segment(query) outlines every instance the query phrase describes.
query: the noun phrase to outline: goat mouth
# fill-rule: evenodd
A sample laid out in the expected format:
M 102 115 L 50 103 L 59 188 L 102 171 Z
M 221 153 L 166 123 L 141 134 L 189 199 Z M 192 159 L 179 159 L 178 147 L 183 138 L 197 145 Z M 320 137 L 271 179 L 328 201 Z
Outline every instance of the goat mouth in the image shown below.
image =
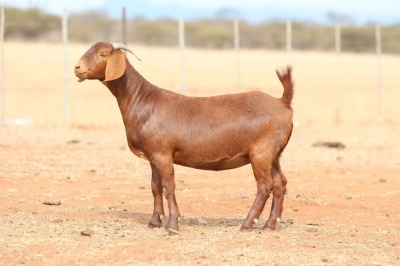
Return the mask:
M 79 78 L 78 82 L 82 82 L 86 80 L 86 78 L 84 77 L 87 72 L 87 71 L 85 72 L 75 72 L 75 75 Z

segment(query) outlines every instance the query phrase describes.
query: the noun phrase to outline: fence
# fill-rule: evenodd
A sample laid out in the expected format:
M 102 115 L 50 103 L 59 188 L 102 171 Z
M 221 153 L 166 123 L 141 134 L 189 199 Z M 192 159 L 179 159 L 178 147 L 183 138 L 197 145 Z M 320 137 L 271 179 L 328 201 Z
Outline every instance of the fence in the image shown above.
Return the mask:
M 274 81 L 268 84 L 269 80 L 274 80 L 273 72 L 267 72 L 268 68 L 272 69 L 288 63 L 294 66 L 297 90 L 296 101 L 302 104 L 298 119 L 307 122 L 314 122 L 321 119 L 324 123 L 354 121 L 368 121 L 372 118 L 379 118 L 397 111 L 395 101 L 399 95 L 392 86 L 400 83 L 392 69 L 398 69 L 399 61 L 397 57 L 382 55 L 382 46 L 381 31 L 378 24 L 375 29 L 376 56 L 368 55 L 343 54 L 341 50 L 341 28 L 339 23 L 331 30 L 335 37 L 335 53 L 299 52 L 292 49 L 292 22 L 287 20 L 286 29 L 286 51 L 270 51 L 241 49 L 240 23 L 239 19 L 232 19 L 233 49 L 213 50 L 187 48 L 185 44 L 185 22 L 183 18 L 176 23 L 179 47 L 169 49 L 141 47 L 153 65 L 142 66 L 142 70 L 167 88 L 187 94 L 198 95 L 239 92 L 256 88 L 264 90 L 266 85 L 279 88 L 274 93 L 278 96 L 280 92 L 280 85 Z M 61 33 L 63 45 L 55 44 L 4 42 L 4 9 L 1 7 L 0 48 L 1 63 L 0 76 L 0 124 L 15 123 L 58 124 L 100 124 L 115 120 L 119 110 L 112 109 L 110 117 L 102 121 L 93 121 L 91 115 L 95 116 L 95 111 L 86 119 L 78 119 L 85 110 L 80 108 L 91 105 L 91 110 L 97 110 L 101 103 L 115 104 L 102 99 L 110 96 L 97 92 L 99 85 L 81 85 L 87 90 L 78 92 L 77 84 L 69 82 L 74 79 L 71 62 L 76 61 L 89 46 L 85 44 L 71 44 L 68 40 L 68 13 L 63 12 Z M 123 8 L 120 41 L 125 43 L 127 39 L 126 11 Z M 319 119 L 315 113 L 321 115 L 326 108 L 335 110 Z M 358 110 L 357 118 L 345 118 Z M 167 63 L 162 67 L 157 66 L 162 61 Z M 162 76 L 162 72 L 168 72 L 168 78 Z M 159 58 L 151 57 L 153 51 Z M 351 93 L 351 100 L 345 97 Z M 311 89 L 303 88 L 312 85 Z M 253 74 L 259 74 L 258 79 Z M 107 111 L 101 114 L 107 116 Z M 164 70 L 173 65 L 168 71 Z M 92 99 L 95 103 L 89 104 Z

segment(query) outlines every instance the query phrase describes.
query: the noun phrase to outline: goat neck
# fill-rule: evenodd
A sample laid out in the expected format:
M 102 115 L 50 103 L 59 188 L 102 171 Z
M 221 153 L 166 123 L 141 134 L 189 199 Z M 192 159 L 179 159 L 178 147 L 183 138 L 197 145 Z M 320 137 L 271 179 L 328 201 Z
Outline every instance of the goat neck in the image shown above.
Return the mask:
M 148 97 L 151 95 L 154 96 L 159 89 L 146 80 L 141 74 L 137 72 L 126 58 L 126 69 L 124 74 L 119 78 L 115 80 L 103 82 L 103 83 L 110 91 L 116 98 L 119 106 L 120 110 L 125 126 L 130 125 L 129 120 L 136 120 L 136 115 L 134 114 L 138 107 L 144 104 L 146 105 L 151 104 L 152 97 Z
M 116 98 L 119 105 L 123 104 L 124 102 L 127 104 L 132 104 L 139 100 L 143 94 L 151 93 L 157 90 L 157 88 L 149 82 L 139 73 L 134 68 L 126 58 L 126 69 L 124 74 L 119 78 L 115 80 L 109 81 L 104 82 L 104 84 Z
M 141 90 L 144 90 L 149 87 L 152 87 L 152 85 L 134 69 L 126 58 L 126 69 L 124 74 L 119 78 L 115 80 L 103 82 L 104 84 L 117 99 L 119 101 L 126 97 L 130 98 L 132 97 L 131 93 L 136 94 Z

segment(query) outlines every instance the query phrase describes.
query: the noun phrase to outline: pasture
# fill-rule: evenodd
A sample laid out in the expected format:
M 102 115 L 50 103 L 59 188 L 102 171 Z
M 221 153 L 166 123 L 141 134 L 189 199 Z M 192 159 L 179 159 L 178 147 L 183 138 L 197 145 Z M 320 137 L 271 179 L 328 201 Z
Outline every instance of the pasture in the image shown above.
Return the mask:
M 260 221 L 252 232 L 240 232 L 239 228 L 254 200 L 256 185 L 250 166 L 222 172 L 203 171 L 175 166 L 178 205 L 184 217 L 180 222 L 180 234 L 173 234 L 163 229 L 148 229 L 147 225 L 153 206 L 150 182 L 151 171 L 148 162 L 134 156 L 127 147 L 124 128 L 115 99 L 99 81 L 77 82 L 73 74 L 73 65 L 91 45 L 85 44 L 71 44 L 68 48 L 70 125 L 64 121 L 64 66 L 62 45 L 54 44 L 7 42 L 5 46 L 4 115 L 6 124 L 0 127 L 0 265 L 55 265 L 65 264 L 92 265 L 189 265 L 396 265 L 400 264 L 400 114 L 398 85 L 400 81 L 397 71 L 400 67 L 400 56 L 385 55 L 380 58 L 383 113 L 378 115 L 377 80 L 377 60 L 374 55 L 358 54 L 342 54 L 339 59 L 334 53 L 304 52 L 295 51 L 290 54 L 275 51 L 241 50 L 241 91 L 258 89 L 280 98 L 282 89 L 274 70 L 291 63 L 295 82 L 294 111 L 295 126 L 291 140 L 282 156 L 281 164 L 288 181 L 282 221 L 276 231 L 261 230 L 269 214 L 270 198 Z M 186 53 L 187 95 L 204 96 L 238 92 L 234 51 L 189 49 Z M 182 93 L 180 55 L 179 49 L 130 45 L 143 62 L 129 55 L 129 60 L 146 79 L 163 88 Z M 339 142 L 346 146 L 342 149 L 313 145 L 324 141 Z M 340 116 L 337 120 L 337 88 L 340 88 Z M 22 121 L 28 125 L 15 125 L 16 121 Z

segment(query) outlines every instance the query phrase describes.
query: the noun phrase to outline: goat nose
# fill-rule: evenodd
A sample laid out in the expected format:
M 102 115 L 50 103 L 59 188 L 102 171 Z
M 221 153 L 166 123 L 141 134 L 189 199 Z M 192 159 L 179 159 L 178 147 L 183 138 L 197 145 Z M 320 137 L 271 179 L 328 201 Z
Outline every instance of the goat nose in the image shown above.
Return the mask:
M 80 67 L 80 65 L 78 63 L 76 66 L 75 64 L 75 69 L 79 69 Z

